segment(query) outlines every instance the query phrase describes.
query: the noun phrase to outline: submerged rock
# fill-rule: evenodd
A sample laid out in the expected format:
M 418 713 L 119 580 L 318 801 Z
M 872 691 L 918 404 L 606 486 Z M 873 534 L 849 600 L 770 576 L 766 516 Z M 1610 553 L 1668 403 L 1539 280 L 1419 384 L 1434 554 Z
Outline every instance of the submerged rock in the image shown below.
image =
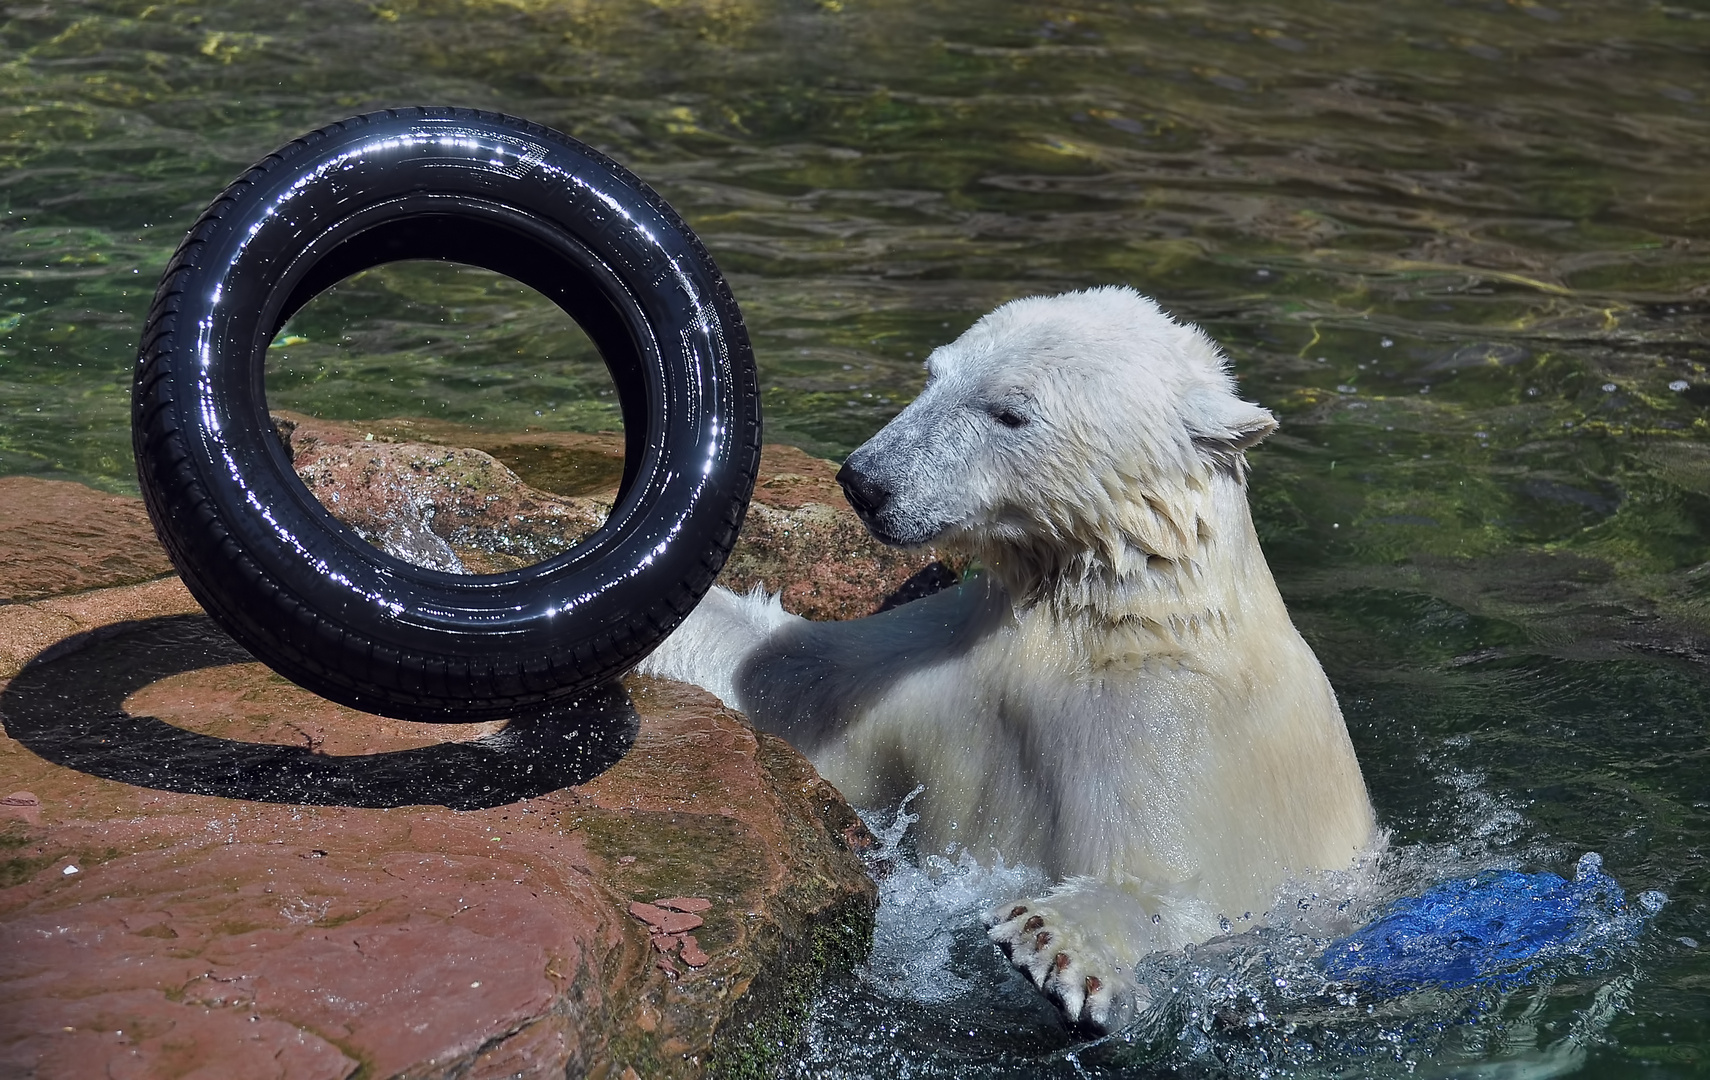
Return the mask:
M 630 679 L 631 722 L 595 730 L 569 714 L 555 721 L 457 726 L 412 724 L 356 712 L 316 698 L 251 660 L 214 628 L 174 578 L 0 607 L 0 828 L 0 1074 L 66 1078 L 113 1074 L 323 1077 L 680 1076 L 765 1073 L 791 1050 L 823 972 L 863 957 L 871 932 L 875 889 L 852 848 L 871 842 L 853 812 L 795 751 L 691 687 Z M 585 496 L 539 497 L 493 449 L 484 459 L 421 442 L 444 463 L 424 476 L 458 481 L 433 497 L 430 530 L 454 550 L 481 527 Z M 367 441 L 323 444 L 313 457 L 345 492 L 363 488 Z M 871 610 L 891 578 L 877 575 L 860 601 Z M 0 531 L 0 580 L 14 566 Z M 390 483 L 378 468 L 365 485 L 374 494 Z M 416 455 L 405 443 L 385 443 L 386 454 Z M 469 531 L 434 531 L 443 516 Z

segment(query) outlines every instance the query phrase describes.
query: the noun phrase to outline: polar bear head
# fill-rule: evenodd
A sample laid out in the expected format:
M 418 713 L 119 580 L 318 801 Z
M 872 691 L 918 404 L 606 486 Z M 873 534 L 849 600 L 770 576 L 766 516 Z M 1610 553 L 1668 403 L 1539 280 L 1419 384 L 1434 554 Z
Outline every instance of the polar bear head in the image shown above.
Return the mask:
M 852 505 L 878 539 L 898 545 L 945 544 L 989 560 L 1005 552 L 1030 552 L 1030 559 L 1059 564 L 1081 551 L 1119 560 L 1192 557 L 1211 489 L 1220 477 L 1243 481 L 1243 451 L 1276 428 L 1271 413 L 1239 398 L 1225 358 L 1203 331 L 1174 319 L 1129 287 L 1105 287 L 1009 302 L 982 318 L 954 342 L 934 350 L 927 363 L 929 379 L 921 394 L 880 432 L 850 455 L 838 476 Z

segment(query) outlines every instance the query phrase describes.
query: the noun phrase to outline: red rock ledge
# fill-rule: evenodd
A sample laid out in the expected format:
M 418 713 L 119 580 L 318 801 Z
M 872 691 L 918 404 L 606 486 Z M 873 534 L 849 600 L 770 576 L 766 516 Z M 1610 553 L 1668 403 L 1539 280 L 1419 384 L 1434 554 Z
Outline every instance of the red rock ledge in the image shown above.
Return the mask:
M 632 678 L 633 746 L 602 773 L 567 787 L 536 781 L 513 745 L 548 737 L 486 725 L 418 725 L 366 715 L 325 702 L 248 660 L 215 631 L 139 530 L 139 504 L 72 485 L 0 478 L 0 578 L 0 628 L 0 990 L 0 1075 L 79 1080 L 88 1076 L 325 1078 L 768 1075 L 789 1051 L 824 970 L 859 961 L 869 941 L 875 890 L 852 848 L 871 842 L 851 810 L 797 753 L 693 688 Z M 748 545 L 732 568 L 735 585 L 787 578 L 786 603 L 819 615 L 861 614 L 931 558 L 876 549 L 836 498 L 831 466 L 788 448 L 768 448 Z M 597 466 L 616 444 L 584 436 L 515 437 L 468 449 L 540 483 L 519 498 L 586 498 L 562 478 L 591 471 L 596 491 L 612 479 Z M 322 428 L 317 458 L 336 482 L 351 483 L 353 455 L 400 443 L 397 423 L 374 440 Z M 269 787 L 268 770 L 299 778 L 310 795 Z M 442 433 L 413 441 L 444 456 Z M 73 542 L 53 544 L 62 519 Z M 491 767 L 496 789 L 475 783 Z

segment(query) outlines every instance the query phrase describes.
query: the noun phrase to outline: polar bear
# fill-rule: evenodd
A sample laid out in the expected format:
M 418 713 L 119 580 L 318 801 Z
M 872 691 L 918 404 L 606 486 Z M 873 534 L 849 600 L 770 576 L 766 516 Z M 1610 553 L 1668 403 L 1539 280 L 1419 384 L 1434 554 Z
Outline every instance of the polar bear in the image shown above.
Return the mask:
M 1148 953 L 1217 937 L 1234 921 L 1269 909 L 1284 882 L 1350 867 L 1376 840 L 1373 810 L 1334 694 L 1315 656 L 1291 623 L 1255 536 L 1246 497 L 1244 452 L 1277 427 L 1269 411 L 1240 399 L 1225 360 L 1211 340 L 1128 287 L 1107 287 L 1005 303 L 928 359 L 929 381 L 915 401 L 848 458 L 837 478 L 869 530 L 885 543 L 961 550 L 985 570 L 960 586 L 861 620 L 815 623 L 784 612 L 775 597 L 715 589 L 641 669 L 697 684 L 797 746 L 854 805 L 890 806 L 918 784 L 922 851 L 958 844 L 974 853 L 1042 867 L 1059 883 L 1044 896 L 1004 903 L 985 915 L 988 934 L 1077 1027 L 1109 1031 L 1134 1009 L 1134 962 Z

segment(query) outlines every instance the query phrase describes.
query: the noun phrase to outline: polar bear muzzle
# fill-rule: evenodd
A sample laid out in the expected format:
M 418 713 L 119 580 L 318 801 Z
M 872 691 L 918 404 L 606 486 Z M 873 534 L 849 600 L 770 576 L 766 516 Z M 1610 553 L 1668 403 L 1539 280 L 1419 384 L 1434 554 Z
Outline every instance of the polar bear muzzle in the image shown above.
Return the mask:
M 846 462 L 835 477 L 842 487 L 847 500 L 864 522 L 871 526 L 873 517 L 878 514 L 890 499 L 890 491 L 885 485 L 853 468 Z

